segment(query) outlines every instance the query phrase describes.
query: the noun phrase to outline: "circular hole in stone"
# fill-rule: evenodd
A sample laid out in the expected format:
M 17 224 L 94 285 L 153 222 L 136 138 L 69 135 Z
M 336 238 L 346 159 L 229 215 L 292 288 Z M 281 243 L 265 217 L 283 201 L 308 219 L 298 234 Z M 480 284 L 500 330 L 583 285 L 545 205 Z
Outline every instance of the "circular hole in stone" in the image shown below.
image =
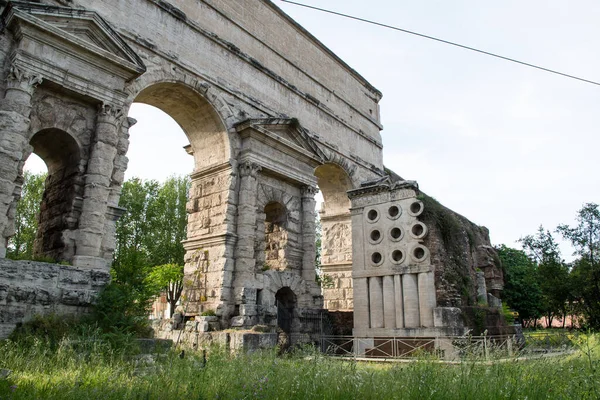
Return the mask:
M 390 217 L 394 218 L 398 217 L 399 213 L 400 213 L 400 209 L 396 206 L 391 206 L 388 211 Z
M 370 237 L 372 241 L 376 242 L 380 240 L 381 236 L 381 232 L 378 230 L 374 230 L 370 233 Z
M 371 259 L 374 264 L 379 264 L 382 260 L 382 255 L 378 252 L 376 252 L 372 254 Z
M 424 227 L 420 224 L 414 224 L 411 230 L 413 234 L 416 237 L 420 237 L 423 233 L 424 231 Z
M 403 255 L 402 251 L 398 250 L 396 250 L 392 252 L 392 259 L 396 262 L 398 262 L 402 261 L 403 257 Z
M 402 233 L 401 229 L 396 227 L 391 229 L 390 233 L 393 239 L 398 239 L 401 237 Z
M 375 221 L 378 217 L 378 213 L 377 211 L 373 209 L 368 212 L 367 216 L 370 221 Z
M 418 202 L 413 202 L 410 207 L 411 213 L 416 215 L 421 213 L 423 207 L 422 203 L 417 201 Z
M 425 250 L 421 247 L 417 247 L 413 250 L 413 254 L 414 256 L 417 260 L 422 260 L 425 256 Z

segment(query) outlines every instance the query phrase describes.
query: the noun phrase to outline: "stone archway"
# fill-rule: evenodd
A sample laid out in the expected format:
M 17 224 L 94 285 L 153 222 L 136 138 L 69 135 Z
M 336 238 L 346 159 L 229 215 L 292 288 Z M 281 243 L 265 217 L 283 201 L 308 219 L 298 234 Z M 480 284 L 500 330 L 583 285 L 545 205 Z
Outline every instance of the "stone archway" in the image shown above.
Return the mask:
M 353 189 L 351 178 L 344 168 L 337 164 L 327 163 L 316 168 L 315 173 L 318 182 L 318 186 L 323 195 L 324 202 L 319 213 L 322 231 L 321 248 L 321 269 L 323 280 L 322 284 L 325 308 L 333 311 L 344 310 L 352 310 L 353 306 L 352 277 L 352 227 L 350 209 L 350 201 L 346 191 Z
M 275 296 L 277 309 L 277 326 L 285 333 L 289 335 L 292 331 L 294 318 L 294 312 L 296 305 L 296 296 L 290 287 L 283 287 L 277 291 Z
M 234 229 L 226 216 L 233 212 L 234 198 L 235 176 L 232 172 L 232 145 L 223 117 L 212 102 L 200 93 L 195 88 L 180 82 L 165 81 L 153 83 L 140 90 L 132 102 L 143 103 L 158 108 L 175 120 L 187 137 L 189 144 L 183 149 L 194 158 L 194 168 L 191 173 L 191 186 L 187 206 L 188 217 L 187 230 L 187 238 L 184 242 L 187 280 L 196 283 L 195 287 L 186 288 L 186 295 L 191 301 L 187 309 L 189 313 L 198 314 L 209 309 L 214 311 L 230 299 L 226 280 L 230 280 L 224 267 L 227 262 L 232 263 L 233 259 L 222 256 L 232 252 L 226 248 L 234 244 L 226 238 Z M 200 280 L 195 279 L 196 271 L 201 267 L 204 277 Z M 146 77 L 141 77 L 140 82 L 147 81 Z
M 81 149 L 76 140 L 69 134 L 59 129 L 52 128 L 42 130 L 33 135 L 30 141 L 34 153 L 40 157 L 46 164 L 48 171 L 38 219 L 38 229 L 34 244 L 34 254 L 55 260 L 69 260 L 74 254 L 75 250 L 70 237 L 74 234 L 81 211 L 81 203 L 84 189 L 82 172 L 83 172 Z

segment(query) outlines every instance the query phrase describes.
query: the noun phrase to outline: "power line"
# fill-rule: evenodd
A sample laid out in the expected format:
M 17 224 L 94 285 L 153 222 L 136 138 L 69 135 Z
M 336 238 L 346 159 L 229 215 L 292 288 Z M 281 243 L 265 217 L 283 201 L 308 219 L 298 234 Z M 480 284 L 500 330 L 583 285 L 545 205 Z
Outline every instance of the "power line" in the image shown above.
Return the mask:
M 413 35 L 432 40 L 457 47 L 476 52 L 515 63 L 562 76 L 600 86 L 600 83 L 564 73 L 507 57 L 468 46 L 416 32 L 369 20 L 338 12 L 287 0 L 280 0 L 283 2 L 311 9 L 351 19 L 375 25 L 394 30 Z

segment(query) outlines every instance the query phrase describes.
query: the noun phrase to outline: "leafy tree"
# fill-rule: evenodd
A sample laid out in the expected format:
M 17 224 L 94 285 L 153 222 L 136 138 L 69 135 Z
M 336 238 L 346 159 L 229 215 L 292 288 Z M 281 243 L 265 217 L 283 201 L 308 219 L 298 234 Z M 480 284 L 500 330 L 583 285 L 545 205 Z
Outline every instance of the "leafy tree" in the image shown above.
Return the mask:
M 524 326 L 531 326 L 536 320 L 542 316 L 542 292 L 539 284 L 536 264 L 528 257 L 524 251 L 511 248 L 502 245 L 496 248 L 503 266 L 505 282 L 503 294 L 503 298 L 510 308 L 518 312 Z
M 577 218 L 578 226 L 572 228 L 565 224 L 558 225 L 557 231 L 570 241 L 576 250 L 575 254 L 580 256 L 588 261 L 592 267 L 599 265 L 600 255 L 600 209 L 597 203 L 586 203 L 577 213 Z
M 187 217 L 186 206 L 190 184 L 189 179 L 182 177 L 172 177 L 159 187 L 155 197 L 149 202 L 147 212 L 150 217 L 148 221 L 149 234 L 146 245 L 150 254 L 150 264 L 155 265 L 174 264 L 183 265 L 185 252 L 182 243 L 187 238 Z
M 154 298 L 159 294 L 161 289 L 167 289 L 167 295 L 175 305 L 181 293 L 181 279 L 175 279 L 173 273 L 178 268 L 183 269 L 185 251 L 182 242 L 186 237 L 186 226 L 187 222 L 186 205 L 190 183 L 187 178 L 171 177 L 162 184 L 153 180 L 143 181 L 137 177 L 124 182 L 119 205 L 127 210 L 117 223 L 116 234 L 116 247 L 112 271 L 113 281 L 107 295 L 110 299 L 123 307 L 121 314 L 125 319 L 124 326 L 129 323 L 138 326 L 137 321 L 146 323 L 149 308 Z M 164 265 L 174 265 L 172 269 Z
M 594 203 L 586 203 L 577 213 L 577 226 L 573 227 L 563 224 L 558 226 L 557 231 L 570 241 L 576 250 L 575 254 L 582 257 L 575 262 L 572 274 L 577 302 L 582 311 L 590 327 L 594 329 L 600 329 L 600 256 L 599 252 L 600 246 L 600 210 L 598 205 Z
M 24 183 L 22 187 L 21 199 L 17 204 L 15 220 L 15 235 L 9 240 L 7 252 L 7 257 L 13 259 L 32 259 L 34 255 L 33 252 L 33 246 L 37 231 L 40 206 L 45 187 L 46 173 L 34 174 L 24 171 Z
M 536 235 L 528 235 L 520 239 L 519 240 L 528 256 L 538 264 L 560 262 L 560 251 L 558 245 L 550 231 L 545 230 L 541 224 Z
M 183 284 L 184 272 L 183 265 L 169 264 L 163 264 L 165 265 L 155 266 L 149 274 L 146 280 L 148 284 L 153 290 L 157 294 L 164 292 L 166 294 L 167 300 L 170 306 L 170 313 L 169 317 L 172 317 L 178 301 L 181 296 L 183 289 Z
M 564 322 L 567 313 L 570 296 L 569 267 L 562 259 L 558 245 L 551 232 L 540 226 L 536 235 L 528 235 L 519 240 L 524 249 L 531 259 L 537 263 L 537 270 L 539 286 L 542 293 L 542 298 L 541 307 L 549 325 L 550 325 L 556 316 L 561 316 Z

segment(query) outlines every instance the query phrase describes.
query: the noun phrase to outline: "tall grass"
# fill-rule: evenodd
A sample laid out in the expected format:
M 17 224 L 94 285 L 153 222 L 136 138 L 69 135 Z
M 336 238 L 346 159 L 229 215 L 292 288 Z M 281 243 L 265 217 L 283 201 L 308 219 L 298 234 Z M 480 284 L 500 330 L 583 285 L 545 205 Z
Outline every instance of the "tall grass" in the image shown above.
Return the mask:
M 334 360 L 309 350 L 278 358 L 275 351 L 232 355 L 216 348 L 210 352 L 205 365 L 200 355 L 188 352 L 182 360 L 175 351 L 148 357 L 133 356 L 128 352 L 117 351 L 112 345 L 100 340 L 79 341 L 65 340 L 53 348 L 41 340 L 32 340 L 25 346 L 13 341 L 0 342 L 0 369 L 9 369 L 13 372 L 5 379 L 0 379 L 0 399 L 230 399 L 526 399 L 600 399 L 600 384 L 598 338 L 589 336 L 581 340 L 579 353 L 566 357 L 484 364 L 469 362 L 453 365 L 424 360 L 419 362 L 396 364 L 371 364 Z

